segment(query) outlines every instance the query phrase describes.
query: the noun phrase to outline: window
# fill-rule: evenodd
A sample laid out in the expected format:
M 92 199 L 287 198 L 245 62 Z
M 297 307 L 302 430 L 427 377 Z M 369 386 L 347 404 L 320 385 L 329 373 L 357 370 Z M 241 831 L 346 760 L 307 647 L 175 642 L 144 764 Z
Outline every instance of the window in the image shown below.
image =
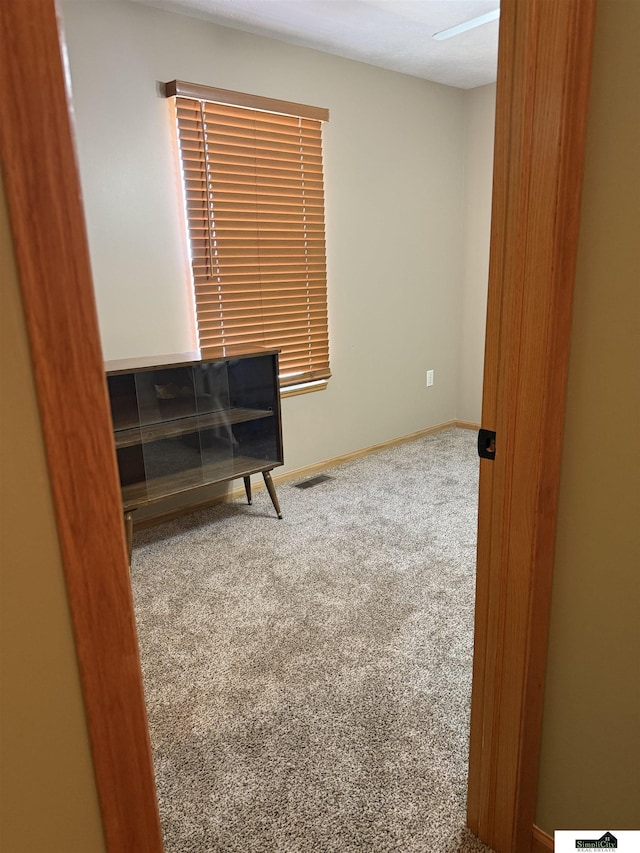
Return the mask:
M 280 348 L 280 376 L 282 388 L 329 378 L 329 367 L 321 123 L 329 118 L 327 110 L 175 81 L 166 85 L 166 95 L 174 99 L 200 346 L 205 352 L 212 347 L 229 354 L 235 348 Z

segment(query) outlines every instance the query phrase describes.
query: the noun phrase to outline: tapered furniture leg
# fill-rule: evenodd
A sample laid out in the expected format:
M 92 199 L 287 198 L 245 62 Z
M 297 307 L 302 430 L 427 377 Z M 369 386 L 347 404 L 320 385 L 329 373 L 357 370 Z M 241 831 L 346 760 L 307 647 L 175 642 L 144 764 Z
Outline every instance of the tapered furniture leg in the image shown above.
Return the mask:
M 244 476 L 244 482 L 247 499 L 248 505 L 252 505 L 251 481 L 250 476 Z
M 279 503 L 271 476 L 270 471 L 264 471 L 263 474 L 265 484 L 279 519 L 283 518 Z

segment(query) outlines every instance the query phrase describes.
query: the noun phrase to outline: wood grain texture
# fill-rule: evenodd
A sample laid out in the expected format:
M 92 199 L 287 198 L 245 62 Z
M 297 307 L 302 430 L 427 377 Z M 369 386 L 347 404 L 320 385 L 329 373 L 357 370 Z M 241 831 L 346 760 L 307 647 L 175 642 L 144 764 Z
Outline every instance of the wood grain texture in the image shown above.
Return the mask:
M 178 96 L 195 98 L 229 105 L 246 107 L 323 121 L 329 121 L 329 109 L 244 93 L 176 80 L 165 83 L 164 89 L 166 97 Z
M 7 95 L 0 104 L 0 152 L 58 528 L 107 850 L 158 853 L 162 849 L 134 620 L 115 458 L 92 287 L 83 213 L 69 119 L 54 0 L 22 0 L 0 5 L 0 84 Z
M 499 68 L 493 215 L 483 426 L 497 431 L 496 462 L 481 465 L 478 558 L 478 596 L 472 708 L 468 821 L 472 829 L 499 853 L 529 853 L 535 806 L 563 420 L 576 258 L 594 11 L 593 0 L 567 0 L 553 5 L 542 0 L 505 0 L 501 8 L 501 48 Z
M 495 128 L 489 275 L 485 345 L 482 421 L 484 428 L 496 431 L 496 403 L 502 299 L 503 270 L 507 227 L 506 214 L 510 159 L 511 111 L 519 107 L 513 103 L 516 4 L 504 2 L 501 10 Z M 468 825 L 476 835 L 480 833 L 480 815 L 489 812 L 488 798 L 491 789 L 487 777 L 491 764 L 482 757 L 491 750 L 490 731 L 485 731 L 486 701 L 493 694 L 492 670 L 488 662 L 496 655 L 494 635 L 489 633 L 489 626 L 495 622 L 495 597 L 489 596 L 493 587 L 490 558 L 492 535 L 491 508 L 495 462 L 480 459 L 480 469 L 474 652 L 467 815 Z
M 554 849 L 554 842 L 552 838 L 536 826 L 534 824 L 532 836 L 531 853 L 553 853 Z

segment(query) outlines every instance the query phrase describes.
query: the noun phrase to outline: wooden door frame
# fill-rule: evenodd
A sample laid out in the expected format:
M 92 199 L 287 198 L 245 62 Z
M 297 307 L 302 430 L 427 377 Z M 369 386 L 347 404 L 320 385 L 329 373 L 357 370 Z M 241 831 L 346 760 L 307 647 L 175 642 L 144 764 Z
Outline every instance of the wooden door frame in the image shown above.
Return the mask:
M 72 137 L 55 0 L 22 0 L 0 4 L 0 156 L 59 539 L 106 846 L 109 852 L 161 853 L 162 845 L 134 616 L 119 485 L 78 174 Z
M 541 729 L 564 417 L 594 23 L 596 0 L 502 0 L 496 116 L 492 221 L 482 426 L 497 433 L 495 461 L 481 460 L 474 663 L 471 718 L 468 823 L 472 830 L 499 853 L 529 853 L 533 845 Z
M 489 309 L 486 366 L 492 381 L 483 400 L 483 426 L 497 430 L 497 460 L 482 463 L 479 559 L 468 816 L 470 827 L 500 853 L 529 853 L 532 841 L 548 617 L 578 220 L 578 210 L 594 0 L 503 0 L 499 70 Z M 69 117 L 54 0 L 22 0 L 0 5 L 0 81 L 4 95 L 0 108 L 0 153 L 60 541 L 107 850 L 161 853 L 162 848 L 113 445 L 80 190 Z

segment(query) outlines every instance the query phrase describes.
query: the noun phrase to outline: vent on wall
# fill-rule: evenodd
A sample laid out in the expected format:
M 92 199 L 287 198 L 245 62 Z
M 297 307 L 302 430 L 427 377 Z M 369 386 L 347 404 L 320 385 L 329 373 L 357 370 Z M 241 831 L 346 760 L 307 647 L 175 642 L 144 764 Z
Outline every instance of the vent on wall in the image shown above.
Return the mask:
M 295 487 L 301 489 L 307 489 L 315 486 L 327 481 L 334 479 L 335 478 L 328 475 L 319 475 L 303 481 L 299 483 L 294 484 Z

